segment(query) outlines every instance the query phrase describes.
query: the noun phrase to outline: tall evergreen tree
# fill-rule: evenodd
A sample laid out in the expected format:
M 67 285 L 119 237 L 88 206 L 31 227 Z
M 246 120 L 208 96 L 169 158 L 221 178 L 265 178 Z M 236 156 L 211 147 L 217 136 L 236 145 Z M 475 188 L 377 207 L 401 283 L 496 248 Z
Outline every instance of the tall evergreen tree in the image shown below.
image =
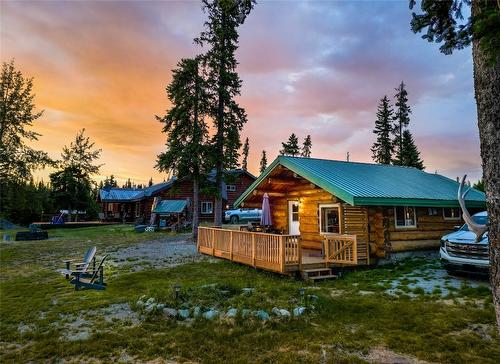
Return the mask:
M 206 82 L 202 75 L 199 56 L 193 59 L 182 59 L 174 70 L 171 83 L 167 86 L 166 91 L 172 106 L 163 117 L 155 117 L 164 124 L 163 132 L 167 134 L 166 151 L 158 155 L 156 168 L 160 171 L 175 171 L 180 176 L 190 178 L 193 184 L 193 214 L 192 219 L 193 237 L 196 241 L 199 221 L 199 185 L 202 177 L 211 164 L 207 163 L 208 145 L 207 147 L 208 130 L 204 117 L 209 107 L 206 89 Z
M 302 157 L 309 158 L 311 157 L 311 151 L 312 145 L 311 136 L 309 135 L 307 135 L 303 143 L 301 154 Z
M 391 162 L 393 151 L 393 145 L 391 139 L 393 112 L 386 95 L 380 101 L 377 111 L 377 119 L 375 122 L 375 128 L 372 132 L 378 136 L 371 149 L 372 153 L 372 158 L 376 163 L 385 164 L 391 164 Z
M 85 129 L 82 129 L 76 136 L 75 140 L 68 146 L 64 146 L 61 155 L 61 160 L 59 164 L 60 170 L 50 174 L 52 193 L 55 205 L 59 209 L 67 209 L 71 215 L 71 210 L 83 210 L 87 211 L 87 215 L 95 215 L 97 211 L 97 207 L 92 194 L 93 190 L 93 185 L 92 176 L 98 173 L 101 165 L 95 163 L 99 159 L 102 149 L 94 149 L 95 143 L 84 135 Z
M 104 183 L 104 187 L 118 187 L 117 181 L 116 180 L 113 174 L 109 175 L 111 176 L 105 178 Z
M 498 331 L 500 335 L 500 198 L 500 164 L 497 159 L 500 154 L 500 101 L 500 34 L 500 9 L 497 1 L 469 0 L 439 1 L 435 0 L 421 0 L 421 14 L 413 14 L 411 25 L 413 32 L 425 31 L 423 38 L 431 42 L 443 43 L 439 50 L 446 54 L 451 54 L 454 49 L 462 49 L 472 43 L 472 52 L 475 96 L 477 107 L 477 115 L 483 172 L 489 222 L 489 230 L 488 234 L 490 258 L 490 278 L 495 308 Z M 462 6 L 471 6 L 471 15 L 464 24 L 461 10 Z M 410 0 L 410 9 L 415 6 L 416 0 Z
M 282 150 L 280 150 L 280 154 L 286 156 L 297 156 L 301 153 L 300 152 L 299 144 L 297 136 L 293 133 L 292 133 L 289 138 L 287 142 L 282 142 Z
M 148 187 L 151 187 L 153 184 L 153 180 L 151 176 L 150 179 L 148 183 Z
M 403 145 L 401 157 L 401 165 L 405 166 L 414 167 L 422 170 L 425 168 L 422 161 L 420 157 L 420 153 L 415 143 L 412 135 L 409 130 L 404 130 L 403 135 Z
M 205 24 L 205 29 L 195 41 L 202 46 L 207 45 L 211 48 L 203 55 L 203 62 L 207 69 L 207 87 L 209 91 L 210 99 L 209 115 L 214 121 L 215 125 L 214 130 L 212 158 L 215 165 L 217 194 L 214 212 L 215 217 L 214 222 L 215 226 L 222 226 L 222 202 L 223 172 L 224 168 L 234 168 L 237 164 L 240 145 L 240 132 L 247 119 L 246 111 L 237 104 L 236 98 L 240 93 L 242 83 L 236 71 L 237 63 L 235 53 L 238 47 L 238 36 L 237 28 L 242 25 L 253 7 L 255 0 L 203 0 L 203 8 L 209 17 Z
M 260 162 L 260 173 L 263 173 L 267 167 L 267 157 L 266 152 L 264 149 L 262 152 L 262 156 Z
M 393 118 L 394 123 L 393 130 L 394 139 L 393 144 L 394 144 L 395 154 L 393 162 L 396 165 L 402 165 L 402 157 L 401 157 L 403 145 L 403 134 L 404 130 L 408 127 L 410 120 L 409 116 L 411 112 L 410 106 L 408 104 L 408 94 L 405 88 L 404 82 L 400 82 L 402 83 L 395 89 L 397 91 L 395 95 L 396 102 L 395 103 L 395 110 Z
M 243 146 L 242 154 L 243 158 L 242 163 L 242 169 L 246 171 L 248 166 L 249 145 L 249 138 L 247 137 Z

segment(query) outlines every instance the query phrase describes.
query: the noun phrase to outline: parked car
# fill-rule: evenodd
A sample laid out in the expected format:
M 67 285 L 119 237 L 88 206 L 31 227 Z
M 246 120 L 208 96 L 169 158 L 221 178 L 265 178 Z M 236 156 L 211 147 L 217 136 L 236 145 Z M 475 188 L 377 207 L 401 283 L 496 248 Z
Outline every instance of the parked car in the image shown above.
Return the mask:
M 441 240 L 440 255 L 441 261 L 447 270 L 455 271 L 459 270 L 464 271 L 480 271 L 487 272 L 489 269 L 489 250 L 488 233 L 485 233 L 480 241 L 476 243 L 476 234 L 468 229 L 468 225 L 465 223 L 462 227 L 456 227 L 455 231 L 442 237 Z M 474 222 L 484 225 L 488 224 L 488 219 L 487 212 L 485 211 L 471 215 Z
M 241 221 L 256 221 L 260 220 L 262 214 L 262 210 L 257 208 L 251 209 L 239 208 L 241 209 L 226 210 L 224 217 L 224 222 L 237 223 Z

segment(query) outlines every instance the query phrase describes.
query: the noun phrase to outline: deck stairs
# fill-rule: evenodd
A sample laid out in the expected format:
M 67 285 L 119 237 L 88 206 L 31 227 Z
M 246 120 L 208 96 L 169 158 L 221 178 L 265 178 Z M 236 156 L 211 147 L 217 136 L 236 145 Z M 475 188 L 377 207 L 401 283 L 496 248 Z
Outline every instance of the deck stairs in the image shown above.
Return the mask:
M 312 280 L 314 281 L 330 279 L 334 279 L 338 277 L 337 275 L 333 274 L 331 268 L 325 267 L 324 268 L 306 269 L 301 270 L 301 275 L 304 280 Z

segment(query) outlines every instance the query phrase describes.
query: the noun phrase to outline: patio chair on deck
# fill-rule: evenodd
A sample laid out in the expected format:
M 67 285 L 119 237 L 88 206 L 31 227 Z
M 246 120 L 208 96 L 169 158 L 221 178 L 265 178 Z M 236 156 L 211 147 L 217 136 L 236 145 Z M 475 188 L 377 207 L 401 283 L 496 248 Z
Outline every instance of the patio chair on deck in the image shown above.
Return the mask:
M 106 284 L 104 282 L 104 276 L 103 271 L 104 267 L 104 263 L 108 256 L 109 255 L 105 255 L 102 259 L 97 268 L 90 274 L 87 272 L 73 271 L 74 278 L 69 282 L 75 286 L 75 290 L 79 290 L 81 288 L 86 288 L 99 290 L 103 290 L 106 288 Z
M 61 269 L 60 272 L 65 275 L 66 279 L 69 279 L 69 277 L 73 272 L 74 270 L 83 271 L 87 271 L 92 262 L 92 267 L 95 271 L 96 260 L 95 262 L 96 247 L 95 246 L 88 249 L 83 258 L 82 262 L 74 262 L 77 260 L 75 259 L 64 260 L 65 265 L 65 269 Z M 71 265 L 73 263 L 75 270 L 71 269 Z

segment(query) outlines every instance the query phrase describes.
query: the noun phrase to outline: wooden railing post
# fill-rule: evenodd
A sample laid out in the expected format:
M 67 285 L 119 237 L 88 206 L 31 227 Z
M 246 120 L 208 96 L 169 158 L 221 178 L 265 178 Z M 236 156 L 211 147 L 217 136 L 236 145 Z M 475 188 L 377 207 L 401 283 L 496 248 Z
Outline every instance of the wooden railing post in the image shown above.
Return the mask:
M 330 262 L 330 255 L 329 246 L 330 244 L 328 236 L 325 235 L 324 238 L 324 251 L 325 257 L 327 262 Z
M 230 259 L 233 260 L 233 231 L 231 231 L 230 234 L 230 242 L 229 249 Z
M 298 261 L 299 271 L 303 270 L 302 269 L 302 255 L 301 240 L 300 236 L 297 236 L 297 240 L 298 258 L 299 258 Z
M 353 245 L 353 262 L 357 263 L 357 238 L 355 235 L 352 241 Z
M 285 263 L 286 256 L 285 258 L 286 248 L 286 238 L 285 236 L 281 236 L 280 239 L 279 251 L 280 257 L 280 261 L 281 273 L 284 273 L 285 271 Z
M 211 229 L 212 235 L 211 233 L 212 237 L 212 254 L 214 257 L 215 253 L 215 230 L 213 229 Z
M 252 263 L 255 269 L 256 265 L 256 247 L 255 234 L 252 234 Z

